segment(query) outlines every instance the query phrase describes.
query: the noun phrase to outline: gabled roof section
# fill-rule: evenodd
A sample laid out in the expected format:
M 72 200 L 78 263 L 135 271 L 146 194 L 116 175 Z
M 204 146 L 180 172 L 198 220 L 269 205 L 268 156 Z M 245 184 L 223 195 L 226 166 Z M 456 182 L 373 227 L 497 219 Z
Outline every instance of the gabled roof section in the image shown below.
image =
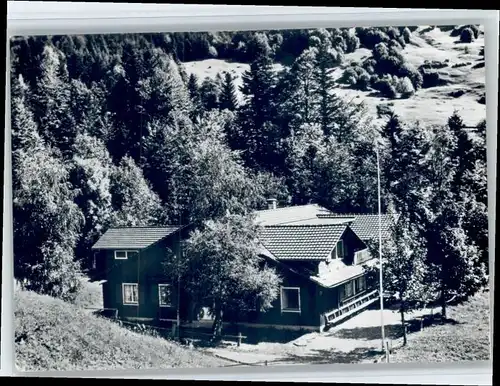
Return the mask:
M 309 204 L 305 205 L 292 206 L 284 207 L 280 207 L 275 209 L 271 209 L 256 211 L 256 222 L 262 226 L 282 225 L 300 221 L 317 219 L 317 215 L 323 213 L 325 214 L 330 212 L 328 210 L 316 204 Z
M 181 229 L 181 226 L 173 226 L 151 227 L 143 226 L 145 227 L 116 227 L 108 229 L 93 246 L 92 249 L 134 249 L 139 250 L 144 249 L 150 246 Z
M 330 213 L 326 214 L 318 214 L 318 218 L 323 220 L 330 219 L 350 219 L 350 228 L 363 240 L 378 239 L 379 235 L 379 214 L 346 214 Z M 381 222 L 382 238 L 384 239 L 390 236 L 390 219 L 388 214 L 381 214 Z
M 263 228 L 259 239 L 263 246 L 278 260 L 326 260 L 347 228 L 345 224 L 336 224 L 332 225 L 277 225 L 267 226 Z

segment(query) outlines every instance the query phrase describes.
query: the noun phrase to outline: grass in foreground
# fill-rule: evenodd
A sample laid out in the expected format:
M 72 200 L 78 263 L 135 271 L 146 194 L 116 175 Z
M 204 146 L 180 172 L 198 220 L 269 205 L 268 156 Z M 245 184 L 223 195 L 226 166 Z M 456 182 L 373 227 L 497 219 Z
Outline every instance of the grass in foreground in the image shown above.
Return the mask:
M 16 365 L 19 370 L 24 371 L 56 370 L 60 371 L 69 370 L 139 369 L 151 368 L 160 369 L 182 367 L 216 367 L 228 364 L 220 359 L 203 354 L 194 349 L 190 350 L 168 340 L 141 335 L 123 328 L 110 321 L 94 316 L 84 309 L 48 296 L 39 295 L 33 292 L 17 290 L 15 294 L 15 311 Z
M 490 299 L 489 292 L 481 292 L 464 304 L 449 308 L 447 317 L 457 322 L 456 324 L 437 325 L 425 328 L 420 332 L 408 335 L 408 346 L 398 349 L 391 357 L 391 362 L 439 362 L 485 360 L 490 360 Z

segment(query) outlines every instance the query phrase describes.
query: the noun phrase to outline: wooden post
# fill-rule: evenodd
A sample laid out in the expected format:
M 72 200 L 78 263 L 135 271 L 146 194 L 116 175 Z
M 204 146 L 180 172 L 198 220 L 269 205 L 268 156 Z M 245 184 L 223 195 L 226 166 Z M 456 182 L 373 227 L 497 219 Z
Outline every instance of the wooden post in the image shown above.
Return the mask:
M 172 337 L 175 338 L 176 336 L 176 323 L 172 323 Z
M 242 340 L 242 335 L 240 331 L 238 334 L 238 337 L 237 346 L 240 347 Z
M 390 357 L 389 342 L 386 342 L 386 359 L 387 363 L 390 363 Z

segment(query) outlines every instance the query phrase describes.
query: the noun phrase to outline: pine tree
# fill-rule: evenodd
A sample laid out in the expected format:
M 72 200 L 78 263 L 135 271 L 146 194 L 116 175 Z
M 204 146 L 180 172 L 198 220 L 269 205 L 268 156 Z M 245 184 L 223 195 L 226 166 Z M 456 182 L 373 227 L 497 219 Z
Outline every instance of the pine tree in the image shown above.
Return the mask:
M 220 109 L 227 109 L 231 111 L 235 111 L 238 106 L 238 102 L 236 94 L 236 90 L 234 84 L 234 80 L 231 75 L 231 74 L 226 72 L 225 75 L 220 97 Z
M 389 213 L 390 224 L 389 229 L 389 236 L 384 243 L 382 252 L 383 260 L 383 274 L 384 292 L 397 299 L 403 335 L 403 345 L 407 344 L 406 318 L 408 314 L 417 309 L 421 309 L 435 300 L 436 289 L 434 283 L 427 281 L 427 268 L 425 262 L 425 245 L 418 231 L 407 218 L 391 209 Z M 378 253 L 378 243 L 370 243 L 369 247 L 374 255 Z
M 220 104 L 220 100 L 221 90 L 219 84 L 216 80 L 206 77 L 203 81 L 201 85 L 199 90 L 201 98 L 202 107 L 203 111 L 210 111 L 219 108 Z
M 200 114 L 202 107 L 202 103 L 201 98 L 199 81 L 197 76 L 193 72 L 189 77 L 187 88 L 192 102 L 193 107 L 191 115 L 191 119 L 195 120 Z
M 103 142 L 88 134 L 84 133 L 77 136 L 73 149 L 73 155 L 71 175 L 71 181 L 78 193 L 75 198 L 75 202 L 79 207 L 85 218 L 85 222 L 81 230 L 75 253 L 84 268 L 90 268 L 91 247 L 97 239 L 111 224 L 113 212 L 112 199 L 110 190 L 111 176 L 113 169 L 111 158 Z
M 250 69 L 243 74 L 243 84 L 241 90 L 244 96 L 244 104 L 240 110 L 239 122 L 245 151 L 244 157 L 249 166 L 271 171 L 279 168 L 283 160 L 280 128 L 276 123 L 277 114 L 275 90 L 276 84 L 276 77 L 271 58 L 267 56 L 261 56 L 250 65 Z
M 191 113 L 192 109 L 192 103 L 189 96 L 189 92 L 180 74 L 180 67 L 176 64 L 174 60 L 157 48 L 151 54 L 148 64 L 151 68 L 150 73 L 140 81 L 139 92 L 142 103 L 142 113 L 143 119 L 147 122 L 157 119 L 163 119 L 167 118 L 170 112 L 174 111 L 187 115 Z M 147 124 L 142 135 L 147 136 Z
M 434 130 L 432 145 L 427 158 L 425 174 L 428 188 L 423 206 L 427 216 L 423 234 L 427 244 L 427 260 L 433 274 L 432 276 L 439 286 L 440 301 L 443 318 L 446 318 L 447 304 L 453 300 L 461 301 L 474 294 L 486 281 L 485 265 L 480 262 L 480 256 L 477 246 L 468 240 L 464 227 L 467 212 L 466 208 L 469 202 L 475 198 L 463 194 L 459 199 L 453 192 L 452 186 L 457 170 L 457 163 L 450 155 L 456 143 L 450 129 L 445 126 Z
M 115 167 L 111 175 L 111 183 L 110 188 L 112 196 L 112 202 L 114 210 L 114 215 L 112 221 L 116 226 L 136 226 L 157 225 L 163 221 L 165 215 L 159 197 L 152 190 L 139 167 L 135 163 L 131 157 L 126 156 L 122 159 L 117 167 Z
M 60 51 L 50 44 L 47 44 L 44 49 L 41 65 L 41 77 L 37 85 L 33 102 L 34 112 L 36 121 L 39 126 L 41 135 L 48 144 L 56 147 L 61 150 L 66 158 L 70 156 L 70 151 L 73 141 L 77 134 L 77 129 L 72 114 L 70 106 L 70 88 L 69 79 L 65 63 L 65 59 Z

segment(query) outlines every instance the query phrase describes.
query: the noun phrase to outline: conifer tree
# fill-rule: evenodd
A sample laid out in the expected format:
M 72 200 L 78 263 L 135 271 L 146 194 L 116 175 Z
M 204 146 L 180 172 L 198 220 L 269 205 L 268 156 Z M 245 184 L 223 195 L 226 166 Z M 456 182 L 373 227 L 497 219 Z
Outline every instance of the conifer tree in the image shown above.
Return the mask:
M 276 84 L 276 76 L 273 67 L 273 62 L 269 56 L 260 56 L 250 65 L 250 69 L 243 74 L 243 84 L 241 90 L 244 96 L 244 104 L 240 110 L 240 125 L 242 130 L 245 160 L 249 166 L 271 171 L 282 162 L 282 148 L 280 128 L 276 124 L 277 114 L 275 90 Z
M 220 97 L 220 109 L 226 109 L 231 111 L 235 111 L 238 107 L 238 103 L 234 81 L 230 73 L 226 72 L 225 74 Z
M 74 252 L 84 268 L 90 268 L 91 247 L 100 235 L 111 225 L 113 212 L 111 191 L 110 190 L 111 176 L 113 172 L 113 164 L 104 143 L 98 139 L 86 133 L 78 134 L 73 147 L 73 154 L 71 174 L 71 181 L 77 192 L 74 200 L 84 215 L 85 221 L 80 232 L 80 236 Z

